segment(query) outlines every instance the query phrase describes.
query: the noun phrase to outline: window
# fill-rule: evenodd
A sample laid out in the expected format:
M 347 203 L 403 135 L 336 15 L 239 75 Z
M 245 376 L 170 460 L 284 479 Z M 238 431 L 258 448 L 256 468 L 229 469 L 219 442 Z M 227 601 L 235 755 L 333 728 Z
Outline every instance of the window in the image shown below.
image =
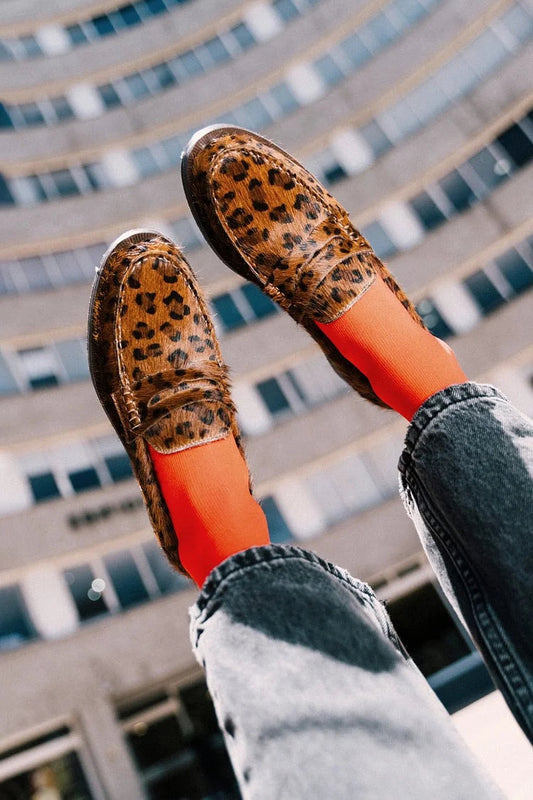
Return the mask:
M 73 118 L 74 113 L 66 97 L 62 95 L 51 99 L 51 103 L 55 113 L 58 121 L 62 121 Z
M 158 586 L 159 590 L 163 595 L 181 590 L 190 588 L 190 582 L 182 575 L 171 568 L 161 548 L 157 542 L 151 541 L 142 545 L 142 549 L 147 559 Z
M 434 201 L 427 192 L 423 192 L 411 199 L 409 204 L 416 213 L 427 230 L 431 230 L 437 227 L 446 221 L 446 216 L 438 207 Z
M 494 188 L 507 178 L 507 174 L 502 172 L 499 167 L 501 162 L 489 148 L 485 147 L 481 151 L 470 158 L 466 163 L 465 167 L 471 166 L 474 171 L 481 179 L 486 188 L 476 191 L 480 199 L 487 194 L 487 189 L 490 190 Z
M 18 352 L 19 361 L 22 369 L 28 381 L 29 386 L 33 389 L 45 388 L 59 384 L 57 373 L 59 365 L 52 348 L 48 347 L 39 347 L 23 350 Z
M 27 476 L 34 499 L 36 503 L 49 500 L 60 496 L 60 492 L 55 477 L 51 471 L 47 471 Z
M 408 595 L 388 603 L 387 609 L 398 635 L 416 664 L 424 675 L 428 676 L 470 653 L 473 648 L 468 642 L 466 633 L 460 629 L 458 623 L 436 589 L 432 584 L 426 584 Z
M 458 170 L 454 170 L 438 182 L 444 191 L 456 210 L 460 212 L 468 208 L 477 201 L 475 194 L 471 187 L 457 171 Z
M 72 487 L 76 493 L 78 493 L 99 487 L 101 483 L 95 468 L 93 467 L 85 467 L 69 472 L 68 474 Z
M 274 86 L 270 91 L 270 95 L 275 101 L 281 110 L 283 114 L 289 114 L 299 107 L 299 103 L 292 92 L 289 87 L 284 81 Z
M 372 120 L 371 122 L 361 128 L 359 132 L 370 146 L 375 156 L 379 157 L 385 152 L 393 146 L 391 141 L 376 120 Z
M 144 584 L 136 564 L 130 552 L 126 551 L 120 551 L 108 555 L 104 560 L 105 565 L 112 582 L 114 590 L 122 608 L 125 609 L 146 601 L 149 599 L 149 594 Z
M 74 24 L 66 27 L 66 32 L 72 44 L 75 46 L 86 43 L 88 40 L 87 35 L 79 24 Z
M 519 167 L 526 165 L 533 157 L 533 142 L 531 139 L 517 123 L 502 133 L 497 139 L 498 143 L 502 146 L 504 150 L 512 159 L 515 164 Z
M 367 47 L 363 43 L 357 34 L 354 33 L 349 37 L 341 42 L 340 49 L 351 66 L 355 70 L 371 58 L 371 54 Z
M 476 39 L 463 51 L 463 55 L 476 72 L 479 77 L 483 78 L 499 65 L 508 55 L 508 50 L 498 36 L 491 30 L 487 30 Z
M 103 102 L 106 108 L 112 108 L 117 105 L 121 104 L 120 98 L 116 90 L 112 84 L 108 83 L 109 84 L 104 84 L 98 87 L 98 91 Z
M 0 394 L 11 394 L 19 391 L 17 383 L 5 358 L 0 351 Z
M 159 86 L 163 89 L 167 88 L 172 85 L 176 84 L 176 79 L 172 72 L 166 63 L 162 63 L 153 67 L 152 71 L 159 84 Z
M 282 19 L 286 22 L 298 16 L 299 12 L 297 8 L 294 4 L 292 0 L 274 0 L 273 5 L 272 3 L 274 9 Z
M 255 44 L 256 40 L 248 26 L 243 22 L 242 22 L 231 28 L 231 32 L 243 50 L 248 48 Z
M 216 314 L 220 316 L 222 322 L 226 330 L 231 330 L 245 324 L 244 318 L 235 303 L 229 292 L 216 297 L 212 298 L 211 302 Z
M 365 238 L 369 241 L 379 258 L 383 258 L 392 255 L 398 250 L 380 223 L 376 221 L 366 226 L 362 232 Z
M 115 33 L 112 23 L 108 15 L 104 14 L 104 15 L 99 16 L 92 19 L 92 23 L 96 31 L 99 36 L 104 36 Z
M 523 257 L 516 249 L 513 248 L 495 259 L 497 265 L 512 288 L 518 294 L 533 285 L 533 272 Z
M 202 50 L 208 54 L 209 60 L 211 60 L 213 64 L 217 64 L 222 63 L 230 58 L 230 55 L 220 37 L 216 36 L 204 43 Z
M 270 537 L 272 543 L 282 543 L 290 541 L 294 538 L 280 510 L 273 497 L 268 496 L 259 501 L 267 519 L 268 526 Z
M 50 176 L 54 182 L 58 193 L 62 196 L 67 196 L 79 194 L 80 190 L 70 170 L 66 169 L 51 171 Z
M 55 349 L 58 355 L 68 380 L 73 381 L 86 380 L 89 375 L 85 340 L 77 339 L 60 341 L 55 344 Z
M 431 332 L 431 333 L 439 338 L 444 339 L 449 338 L 454 332 L 448 325 L 431 299 L 427 298 L 418 303 L 416 309 L 425 324 Z
M 161 800 L 172 797 L 185 797 L 196 800 L 209 797 L 224 798 L 236 800 L 240 796 L 204 680 L 196 684 L 166 693 L 160 693 L 122 705 L 118 712 L 130 750 L 142 778 L 146 795 L 151 800 Z
M 342 80 L 344 76 L 342 71 L 332 56 L 327 54 L 313 62 L 313 66 L 326 86 L 333 86 Z
M 378 51 L 396 38 L 396 30 L 388 17 L 383 12 L 378 14 L 366 23 L 361 30 L 360 34 L 366 45 L 374 52 Z
M 257 287 L 253 284 L 247 283 L 239 290 L 245 298 L 252 309 L 256 317 L 260 319 L 266 316 L 270 316 L 278 311 L 276 304 Z
M 0 651 L 14 649 L 34 637 L 35 633 L 23 600 L 22 594 L 18 586 L 14 585 L 0 588 Z
M 29 126 L 33 125 L 44 124 L 45 120 L 40 109 L 36 103 L 31 102 L 22 104 L 19 106 L 19 110 L 23 118 L 25 123 Z
M 108 608 L 102 596 L 105 583 L 102 579 L 96 579 L 91 567 L 87 564 L 73 567 L 63 573 L 65 577 L 75 604 L 80 621 L 83 622 L 108 613 Z
M 464 280 L 464 283 L 471 293 L 484 314 L 488 314 L 500 305 L 504 303 L 504 299 L 494 285 L 489 279 L 483 270 L 479 270 L 474 273 Z
M 0 758 L 2 765 L 2 778 L 0 784 L 0 797 L 5 798 L 36 798 L 40 796 L 50 798 L 74 798 L 78 800 L 91 800 L 94 796 L 90 790 L 77 751 L 81 743 L 76 735 L 71 733 L 68 728 L 61 728 L 10 750 L 0 753 Z M 56 754 L 50 759 L 51 749 Z
M 291 410 L 290 403 L 275 377 L 259 382 L 256 387 L 269 411 L 274 416 L 283 415 Z
M 124 22 L 128 26 L 132 26 L 137 24 L 141 22 L 141 19 L 137 11 L 133 5 L 130 4 L 118 9 L 118 13 Z
M 136 100 L 141 98 L 149 94 L 149 90 L 140 74 L 138 73 L 134 73 L 124 77 L 124 82 L 128 89 L 133 99 Z
M 155 16 L 159 14 L 163 13 L 167 11 L 164 0 L 144 0 L 144 4 L 146 9 L 151 15 Z

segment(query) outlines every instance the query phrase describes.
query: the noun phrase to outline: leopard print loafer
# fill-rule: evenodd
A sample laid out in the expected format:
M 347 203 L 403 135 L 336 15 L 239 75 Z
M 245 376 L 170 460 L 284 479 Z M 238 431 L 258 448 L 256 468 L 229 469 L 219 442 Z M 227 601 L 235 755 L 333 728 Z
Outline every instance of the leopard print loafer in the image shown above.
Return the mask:
M 217 254 L 230 268 L 257 285 L 302 325 L 318 343 L 337 373 L 365 398 L 380 406 L 387 406 L 374 392 L 367 378 L 345 359 L 313 321 L 325 323 L 335 320 L 369 288 L 379 275 L 419 324 L 424 325 L 414 307 L 385 266 L 373 252 L 369 244 L 351 223 L 345 210 L 302 165 L 273 143 L 252 132 L 232 126 L 216 125 L 201 129 L 189 142 L 182 156 L 182 176 L 186 196 L 194 216 L 207 241 Z
M 90 373 L 99 399 L 130 458 L 134 473 L 140 485 L 153 528 L 171 564 L 184 573 L 178 554 L 178 544 L 165 501 L 159 487 L 148 445 L 161 453 L 171 453 L 225 437 L 232 433 L 243 451 L 227 374 L 207 307 L 191 269 L 175 245 L 161 234 L 139 230 L 128 232 L 115 241 L 104 255 L 94 283 L 89 313 L 88 342 Z

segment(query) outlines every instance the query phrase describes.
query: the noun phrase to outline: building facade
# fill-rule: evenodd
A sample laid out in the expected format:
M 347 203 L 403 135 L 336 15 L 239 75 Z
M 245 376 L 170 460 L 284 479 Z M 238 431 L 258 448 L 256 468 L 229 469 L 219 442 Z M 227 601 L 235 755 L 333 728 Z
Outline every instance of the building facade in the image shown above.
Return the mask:
M 172 572 L 158 550 L 125 454 L 99 405 L 89 380 L 85 351 L 86 315 L 94 269 L 108 243 L 127 228 L 150 226 L 180 241 L 207 294 L 232 379 L 256 490 L 268 518 L 273 541 L 301 543 L 369 582 L 385 601 L 408 648 L 451 712 L 492 690 L 480 657 L 436 586 L 413 527 L 398 499 L 396 465 L 407 425 L 400 419 L 353 396 L 305 333 L 267 299 L 220 264 L 204 243 L 188 211 L 178 173 L 180 152 L 194 130 L 220 120 L 260 131 L 302 160 L 340 200 L 417 305 L 428 327 L 451 343 L 469 377 L 497 384 L 526 413 L 533 414 L 533 194 L 533 89 L 531 83 L 533 7 L 529 0 L 138 0 L 118 6 L 116 0 L 3 0 L 0 32 L 0 435 L 0 798 L 39 798 L 46 789 L 61 798 L 124 800 L 238 797 L 203 678 L 189 647 L 187 610 L 196 595 L 186 580 Z

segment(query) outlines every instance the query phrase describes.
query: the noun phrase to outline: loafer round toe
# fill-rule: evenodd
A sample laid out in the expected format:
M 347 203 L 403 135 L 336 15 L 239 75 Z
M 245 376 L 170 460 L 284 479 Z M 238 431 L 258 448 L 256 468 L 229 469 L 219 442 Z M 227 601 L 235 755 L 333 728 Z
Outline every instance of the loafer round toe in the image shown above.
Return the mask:
M 290 155 L 266 139 L 252 132 L 234 126 L 214 125 L 200 130 L 189 142 L 182 157 L 182 177 L 186 196 L 193 214 L 207 241 L 221 259 L 232 269 L 257 285 L 301 324 L 318 343 L 337 373 L 365 398 L 380 406 L 386 405 L 374 392 L 366 376 L 346 360 L 314 322 L 327 323 L 338 318 L 380 277 L 419 324 L 423 324 L 413 305 L 365 239 L 353 226 L 346 211 L 309 172 Z
M 178 553 L 178 542 L 151 460 L 149 446 L 161 453 L 173 453 L 233 434 L 242 450 L 235 409 L 231 399 L 228 375 L 205 301 L 192 271 L 177 246 L 158 232 L 137 230 L 128 232 L 115 241 L 104 255 L 94 283 L 89 313 L 88 342 L 90 372 L 98 398 L 127 452 L 144 497 L 151 523 L 163 549 L 172 565 L 184 573 Z

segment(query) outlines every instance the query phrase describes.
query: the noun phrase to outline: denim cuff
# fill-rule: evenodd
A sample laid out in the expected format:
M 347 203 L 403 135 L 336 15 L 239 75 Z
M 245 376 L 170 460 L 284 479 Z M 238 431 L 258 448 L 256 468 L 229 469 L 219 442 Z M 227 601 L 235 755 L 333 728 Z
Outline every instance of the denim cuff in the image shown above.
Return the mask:
M 289 570 L 295 561 L 304 561 L 328 573 L 332 579 L 337 580 L 348 586 L 351 592 L 355 594 L 358 600 L 373 611 L 379 625 L 385 634 L 392 638 L 388 617 L 385 613 L 382 605 L 369 585 L 354 578 L 345 570 L 323 559 L 314 553 L 293 545 L 270 544 L 270 545 L 252 547 L 232 555 L 211 571 L 194 606 L 190 610 L 192 643 L 197 643 L 202 630 L 202 626 L 224 602 L 225 589 L 234 579 L 238 579 L 239 575 L 252 569 L 267 569 L 282 562 Z
M 506 396 L 492 385 L 467 382 L 462 384 L 451 385 L 428 398 L 419 408 L 410 423 L 405 438 L 405 448 L 400 458 L 399 465 L 400 472 L 404 471 L 410 456 L 416 447 L 421 434 L 440 414 L 457 404 L 482 399 L 496 398 L 508 402 Z

